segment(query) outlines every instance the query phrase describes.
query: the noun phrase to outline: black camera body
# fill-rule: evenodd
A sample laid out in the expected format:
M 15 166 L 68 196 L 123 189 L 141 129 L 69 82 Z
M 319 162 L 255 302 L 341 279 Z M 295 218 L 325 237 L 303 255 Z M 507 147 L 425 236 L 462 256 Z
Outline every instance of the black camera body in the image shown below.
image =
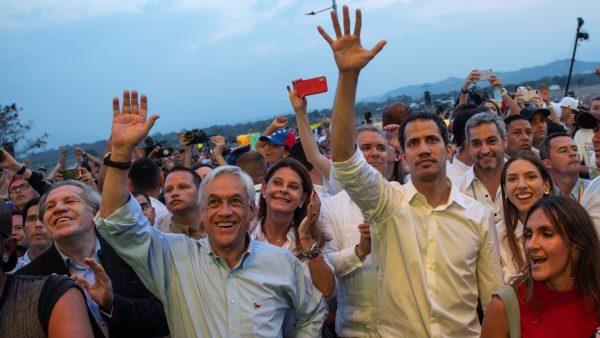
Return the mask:
M 144 141 L 145 147 L 144 145 L 145 156 L 149 156 L 149 155 L 154 149 L 158 147 L 159 149 L 164 147 L 166 145 L 166 141 L 156 141 L 149 136 L 144 139 Z M 163 157 L 166 157 L 171 155 L 167 155 Z M 164 148 L 167 149 L 169 148 Z
M 173 147 L 167 147 L 165 148 L 161 148 L 157 151 L 156 156 L 156 158 L 165 158 L 170 156 L 173 155 L 173 154 L 175 150 Z
M 199 144 L 203 144 L 208 142 L 208 137 L 206 133 L 202 130 L 198 129 L 193 129 L 189 131 L 185 131 L 183 137 L 184 142 L 189 145 Z

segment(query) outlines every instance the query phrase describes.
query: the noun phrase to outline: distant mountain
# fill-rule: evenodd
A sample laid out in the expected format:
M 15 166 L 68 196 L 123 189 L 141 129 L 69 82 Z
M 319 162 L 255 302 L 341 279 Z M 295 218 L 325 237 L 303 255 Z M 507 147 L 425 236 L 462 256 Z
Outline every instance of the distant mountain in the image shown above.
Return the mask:
M 570 59 L 565 59 L 552 62 L 545 65 L 504 72 L 500 71 L 494 71 L 502 79 L 504 84 L 517 84 L 527 81 L 540 79 L 544 77 L 555 76 L 564 76 L 568 75 Z M 431 94 L 445 93 L 459 90 L 465 79 L 463 78 L 450 77 L 444 80 L 432 83 L 426 83 L 415 85 L 404 86 L 385 93 L 381 96 L 365 98 L 359 101 L 364 102 L 382 102 L 388 99 L 403 95 L 410 96 L 415 98 L 423 96 L 423 86 L 429 86 Z M 599 66 L 600 62 L 575 61 L 573 74 L 585 74 L 594 72 L 595 68 Z

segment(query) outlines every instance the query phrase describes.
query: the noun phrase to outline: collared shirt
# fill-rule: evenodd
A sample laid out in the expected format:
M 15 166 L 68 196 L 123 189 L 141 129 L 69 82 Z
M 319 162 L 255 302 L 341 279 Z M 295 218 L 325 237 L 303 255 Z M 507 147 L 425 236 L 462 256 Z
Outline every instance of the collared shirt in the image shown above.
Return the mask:
M 596 228 L 598 234 L 600 237 L 600 176 L 590 182 L 587 187 L 584 191 L 583 197 L 580 204 L 584 207 L 592 219 Z
M 180 224 L 176 222 L 171 218 L 171 220 L 168 231 L 163 231 L 170 233 L 183 234 L 193 239 L 200 239 L 206 237 L 206 235 L 200 232 L 192 227 L 186 225 Z
M 171 220 L 171 213 L 164 204 L 157 199 L 149 195 L 152 207 L 155 209 L 156 218 L 155 216 L 155 222 L 152 226 L 163 231 L 169 227 Z
M 378 273 L 377 293 L 378 305 L 378 334 L 387 337 L 480 337 L 480 325 L 476 311 L 478 297 L 485 310 L 493 292 L 501 285 L 501 268 L 499 262 L 496 231 L 490 211 L 480 203 L 461 193 L 452 185 L 448 203 L 433 208 L 429 205 L 424 195 L 418 192 L 411 181 L 403 185 L 388 181 L 367 163 L 360 151 L 355 151 L 354 155 L 345 162 L 335 163 L 336 177 L 369 221 L 372 231 L 371 237 Z
M 151 227 L 132 196 L 129 201 L 106 219 L 97 216 L 95 220 L 98 230 L 107 241 L 132 268 L 149 290 L 163 302 L 172 337 L 282 337 L 282 326 L 285 313 L 291 308 L 294 312 L 298 337 L 315 337 L 319 335 L 326 315 L 325 303 L 322 295 L 305 277 L 300 263 L 288 250 L 248 239 L 248 245 L 239 262 L 234 268 L 230 269 L 226 262 L 213 251 L 208 238 L 193 240 L 183 235 L 164 233 Z
M 31 262 L 31 259 L 29 255 L 29 249 L 28 249 L 23 256 L 19 257 L 17 260 L 17 262 L 13 270 L 9 272 L 9 274 L 13 274 L 14 273 L 21 268 L 25 266 Z
M 493 200 L 491 194 L 483 184 L 475 175 L 474 168 L 470 167 L 466 172 L 462 181 L 459 186 L 460 191 L 470 197 L 484 204 L 493 213 L 495 224 L 503 220 L 504 217 L 503 212 L 502 194 L 500 186 L 498 188 L 495 194 L 495 198 Z
M 71 274 L 84 278 L 90 285 L 95 285 L 95 277 L 92 268 L 82 263 L 76 263 L 73 259 L 61 252 L 60 248 L 54 244 L 57 250 Z M 89 294 L 86 289 L 83 288 L 88 307 L 105 335 L 108 336 L 108 324 L 102 316 L 99 306 L 92 298 Z M 93 258 L 96 262 L 101 263 L 98 254 L 101 249 L 99 241 L 97 237 L 94 244 Z
M 586 179 L 578 178 L 573 188 L 570 193 L 566 196 L 563 194 L 556 184 L 554 186 L 554 194 L 558 196 L 562 196 L 568 198 L 570 198 L 580 203 L 583 197 L 583 193 L 590 182 L 590 181 Z
M 453 185 L 458 186 L 463 178 L 465 174 L 470 167 L 461 161 L 455 156 L 452 163 L 447 166 L 446 172 L 448 177 L 452 182 Z
M 336 291 L 338 304 L 337 308 L 335 325 L 337 335 L 344 337 L 377 337 L 377 306 L 376 302 L 377 282 L 377 275 L 372 254 L 367 255 L 363 262 L 355 255 L 355 247 L 360 241 L 360 233 L 357 225 L 363 223 L 364 218 L 360 209 L 351 199 L 345 190 L 323 202 L 321 210 L 321 223 L 323 231 L 333 239 L 326 244 L 325 250 L 337 279 Z
M 502 268 L 503 278 L 505 284 L 510 284 L 512 279 L 517 276 L 521 275 L 521 273 L 517 268 L 513 260 L 513 255 L 507 239 L 507 232 L 505 220 L 500 221 L 496 226 L 499 244 L 500 260 Z M 520 252 L 523 252 L 523 235 L 524 225 L 519 219 L 514 232 L 519 249 Z

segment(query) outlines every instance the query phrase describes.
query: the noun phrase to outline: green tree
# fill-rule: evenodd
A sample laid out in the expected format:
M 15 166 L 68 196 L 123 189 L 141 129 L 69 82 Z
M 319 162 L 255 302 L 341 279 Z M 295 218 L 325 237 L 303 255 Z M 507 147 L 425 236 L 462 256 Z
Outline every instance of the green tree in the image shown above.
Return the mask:
M 45 132 L 42 136 L 32 137 L 34 138 L 28 136 L 33 126 L 33 121 L 21 121 L 20 112 L 23 110 L 14 103 L 10 105 L 0 105 L 0 134 L 0 145 L 7 148 L 13 146 L 17 151 L 19 156 L 25 155 L 33 150 L 41 148 L 46 145 L 46 140 L 48 136 Z

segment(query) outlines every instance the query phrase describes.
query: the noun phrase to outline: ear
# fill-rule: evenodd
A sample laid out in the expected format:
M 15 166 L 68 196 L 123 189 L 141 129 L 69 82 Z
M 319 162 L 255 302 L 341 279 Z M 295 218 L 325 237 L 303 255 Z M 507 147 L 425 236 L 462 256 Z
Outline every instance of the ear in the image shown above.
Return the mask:
M 267 182 L 263 181 L 262 185 L 261 186 L 261 196 L 264 198 L 266 194 L 266 186 Z
M 544 165 L 548 170 L 552 168 L 552 165 L 550 160 L 549 159 L 546 159 L 542 160 L 542 161 Z
M 452 145 L 449 143 L 445 146 L 446 154 L 446 158 L 448 159 L 452 157 L 452 153 L 453 153 L 452 149 Z

